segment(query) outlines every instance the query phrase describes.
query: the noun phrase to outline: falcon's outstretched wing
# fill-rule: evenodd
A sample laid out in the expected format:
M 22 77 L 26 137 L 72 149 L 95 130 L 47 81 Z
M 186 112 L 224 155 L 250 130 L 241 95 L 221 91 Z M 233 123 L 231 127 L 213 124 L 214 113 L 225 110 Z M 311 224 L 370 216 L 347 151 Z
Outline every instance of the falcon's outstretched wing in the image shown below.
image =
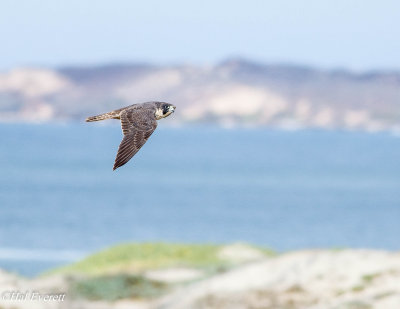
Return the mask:
M 120 116 L 122 129 L 124 136 L 122 141 L 119 146 L 113 169 L 114 170 L 128 162 L 140 149 L 146 142 L 157 127 L 157 122 L 153 110 L 137 108 L 139 109 L 129 109 L 121 112 Z

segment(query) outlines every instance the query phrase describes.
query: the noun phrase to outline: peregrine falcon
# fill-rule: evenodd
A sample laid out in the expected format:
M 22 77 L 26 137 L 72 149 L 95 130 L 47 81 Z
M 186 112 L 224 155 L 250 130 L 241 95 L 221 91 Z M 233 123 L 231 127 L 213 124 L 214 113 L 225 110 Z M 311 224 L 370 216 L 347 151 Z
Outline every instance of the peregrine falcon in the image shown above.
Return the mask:
M 140 149 L 146 142 L 157 127 L 157 120 L 164 118 L 168 116 L 175 111 L 175 106 L 171 104 L 163 102 L 147 102 L 139 104 L 135 104 L 106 113 L 86 118 L 86 122 L 98 121 L 108 119 L 120 119 L 123 134 L 123 138 L 118 150 L 113 169 L 114 170 L 127 163 Z

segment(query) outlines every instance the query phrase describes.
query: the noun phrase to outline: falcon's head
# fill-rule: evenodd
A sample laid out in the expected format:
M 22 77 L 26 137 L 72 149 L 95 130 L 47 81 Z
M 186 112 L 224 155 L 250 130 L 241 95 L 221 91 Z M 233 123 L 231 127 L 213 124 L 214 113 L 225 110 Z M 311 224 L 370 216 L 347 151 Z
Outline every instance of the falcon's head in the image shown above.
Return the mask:
M 172 113 L 173 113 L 176 107 L 174 105 L 167 103 L 162 102 L 158 102 L 158 104 L 156 104 L 156 110 L 155 115 L 157 120 L 164 118 L 168 116 Z

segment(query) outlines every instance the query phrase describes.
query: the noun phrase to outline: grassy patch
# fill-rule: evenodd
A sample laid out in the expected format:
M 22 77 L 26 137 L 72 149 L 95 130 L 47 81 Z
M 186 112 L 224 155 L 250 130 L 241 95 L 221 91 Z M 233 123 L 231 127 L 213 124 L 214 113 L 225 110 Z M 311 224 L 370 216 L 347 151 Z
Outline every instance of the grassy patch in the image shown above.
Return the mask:
M 380 300 L 378 299 L 383 299 L 390 296 L 394 295 L 397 293 L 394 291 L 389 291 L 381 293 L 380 293 L 374 296 L 374 299 Z
M 217 245 L 198 245 L 155 243 L 140 243 L 136 244 L 126 244 L 118 245 L 92 255 L 79 262 L 56 269 L 50 272 L 50 274 L 67 274 L 74 273 L 92 275 L 98 275 L 110 273 L 126 272 L 137 273 L 146 270 L 180 266 L 185 267 L 207 268 L 207 267 L 215 269 L 226 266 L 226 262 L 222 261 L 218 258 L 218 250 L 222 247 Z
M 382 275 L 383 274 L 377 273 L 371 273 L 373 274 L 368 274 L 363 276 L 362 279 L 364 282 L 369 283 L 373 281 L 375 279 Z
M 365 288 L 365 286 L 361 285 L 356 285 L 358 286 L 354 286 L 351 290 L 353 292 L 360 292 L 364 290 Z
M 354 301 L 347 303 L 342 307 L 345 309 L 372 309 L 373 307 L 369 304 L 359 301 Z
M 94 277 L 83 279 L 73 283 L 71 287 L 71 292 L 74 297 L 92 300 L 98 300 L 115 301 L 121 299 L 134 298 L 139 299 L 156 297 L 166 292 L 167 288 L 165 284 L 158 282 L 149 280 L 140 276 L 128 275 L 117 275 L 113 276 L 106 276 Z

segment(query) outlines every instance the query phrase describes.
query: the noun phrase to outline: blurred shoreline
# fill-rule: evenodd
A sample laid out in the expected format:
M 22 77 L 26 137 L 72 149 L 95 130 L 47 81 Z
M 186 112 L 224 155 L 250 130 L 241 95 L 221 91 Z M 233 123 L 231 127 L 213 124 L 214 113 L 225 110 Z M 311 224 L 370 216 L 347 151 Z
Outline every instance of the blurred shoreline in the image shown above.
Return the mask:
M 370 132 L 389 131 L 400 132 L 400 113 L 398 108 L 400 79 L 400 71 L 373 71 L 362 73 L 355 73 L 344 70 L 321 70 L 299 65 L 264 64 L 242 59 L 231 59 L 211 66 L 178 65 L 172 66 L 157 66 L 149 64 L 114 64 L 94 66 L 70 67 L 55 69 L 33 67 L 29 68 L 17 68 L 0 74 L 0 122 L 55 122 L 82 121 L 89 115 L 105 112 L 131 104 L 154 100 L 172 102 L 178 107 L 177 112 L 168 122 L 173 125 L 190 124 L 216 124 L 224 127 L 249 126 L 262 126 L 292 130 L 308 128 L 358 130 Z

